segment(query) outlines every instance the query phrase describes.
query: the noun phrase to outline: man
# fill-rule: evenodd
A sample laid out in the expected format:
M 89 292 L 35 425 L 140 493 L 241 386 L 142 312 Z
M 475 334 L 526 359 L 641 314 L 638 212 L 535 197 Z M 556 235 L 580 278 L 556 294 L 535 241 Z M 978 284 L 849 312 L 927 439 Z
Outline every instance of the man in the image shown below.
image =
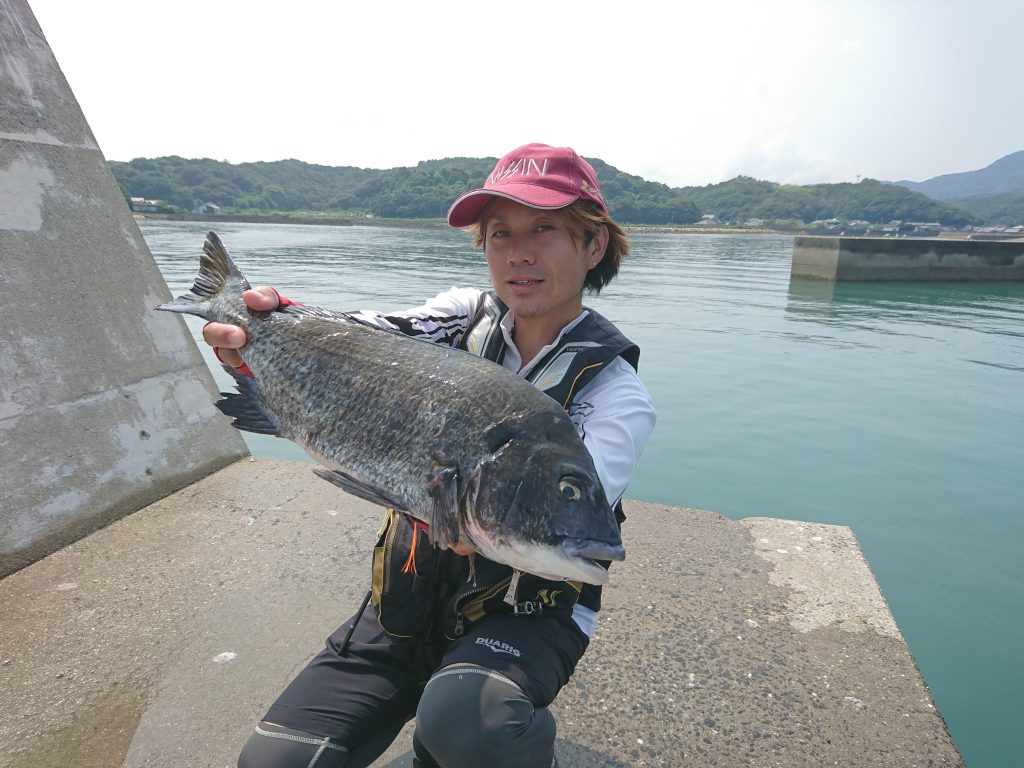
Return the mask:
M 328 638 L 325 649 L 292 681 L 260 722 L 239 757 L 240 768 L 303 767 L 365 768 L 383 752 L 410 718 L 416 716 L 415 764 L 424 768 L 546 768 L 554 764 L 555 722 L 547 707 L 571 675 L 594 630 L 601 588 L 521 573 L 483 558 L 461 541 L 444 550 L 430 548 L 418 527 L 406 516 L 389 511 L 374 553 L 372 601 Z M 530 143 L 501 158 L 483 187 L 459 197 L 447 214 L 451 226 L 471 228 L 486 255 L 493 292 L 454 288 L 409 311 L 395 314 L 355 313 L 360 319 L 428 341 L 453 345 L 490 359 L 535 383 L 564 406 L 592 455 L 606 494 L 622 521 L 620 500 L 655 424 L 655 410 L 635 371 L 639 350 L 610 323 L 582 305 L 583 290 L 597 293 L 615 276 L 629 243 L 609 215 L 593 168 L 571 149 Z M 227 365 L 243 367 L 244 332 L 238 327 L 210 323 L 203 334 Z M 268 312 L 284 302 L 272 288 L 260 288 L 245 294 L 249 308 Z

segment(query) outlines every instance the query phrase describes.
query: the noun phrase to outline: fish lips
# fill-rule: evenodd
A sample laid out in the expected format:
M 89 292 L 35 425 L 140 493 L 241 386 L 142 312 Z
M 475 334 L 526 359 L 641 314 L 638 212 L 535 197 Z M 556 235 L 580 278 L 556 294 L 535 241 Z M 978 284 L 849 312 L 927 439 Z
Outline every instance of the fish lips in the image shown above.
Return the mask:
M 540 578 L 556 581 L 567 579 L 600 586 L 608 583 L 608 560 L 626 560 L 626 549 L 621 545 L 584 539 L 566 538 L 553 550 L 559 562 L 554 573 L 534 571 Z
M 571 564 L 574 575 L 562 577 L 573 579 L 600 586 L 609 582 L 609 576 L 606 563 L 612 560 L 620 561 L 625 559 L 625 548 L 620 544 L 611 544 L 606 542 L 570 537 L 563 539 L 558 548 L 560 555 Z
M 564 554 L 571 559 L 580 558 L 594 560 L 621 561 L 625 559 L 625 548 L 620 544 L 613 544 L 606 542 L 568 537 L 561 541 L 561 547 Z

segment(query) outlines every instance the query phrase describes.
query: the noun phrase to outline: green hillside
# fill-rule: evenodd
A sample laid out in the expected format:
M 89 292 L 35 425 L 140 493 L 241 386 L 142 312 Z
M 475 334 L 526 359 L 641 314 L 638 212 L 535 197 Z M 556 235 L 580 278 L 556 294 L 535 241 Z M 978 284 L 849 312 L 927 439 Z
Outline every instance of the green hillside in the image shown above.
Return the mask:
M 961 226 L 974 222 L 971 215 L 948 204 L 939 202 L 918 193 L 870 179 L 865 179 L 858 183 L 823 184 L 803 186 L 779 184 L 741 176 L 723 183 L 697 188 L 685 188 L 680 191 L 693 201 L 706 213 L 714 213 L 720 221 L 745 221 L 751 217 L 766 220 L 786 220 L 809 223 L 820 220 L 837 219 L 844 221 L 862 220 L 876 225 L 893 221 L 937 222 L 952 226 Z
M 977 195 L 949 200 L 949 204 L 953 205 L 969 213 L 979 220 L 989 225 L 1006 226 L 1019 226 L 1024 223 L 1024 193 L 1005 193 L 997 194 Z
M 223 213 L 250 214 L 289 213 L 321 213 L 339 216 L 401 218 L 441 218 L 458 194 L 479 186 L 496 162 L 496 158 L 450 158 L 420 162 L 415 166 L 384 170 L 314 165 L 295 160 L 233 164 L 207 159 L 189 159 L 173 156 L 129 161 L 108 163 L 126 198 L 137 197 L 164 202 L 166 209 L 187 212 L 206 202 L 218 205 Z M 865 179 L 858 184 L 785 185 L 743 177 L 710 186 L 674 188 L 627 174 L 598 159 L 590 159 L 598 173 L 609 208 L 617 220 L 625 224 L 682 225 L 698 222 L 704 214 L 712 214 L 721 222 L 742 223 L 750 219 L 814 222 L 822 219 L 860 220 L 882 224 L 894 220 L 939 222 L 953 227 L 977 222 L 971 214 L 902 187 Z

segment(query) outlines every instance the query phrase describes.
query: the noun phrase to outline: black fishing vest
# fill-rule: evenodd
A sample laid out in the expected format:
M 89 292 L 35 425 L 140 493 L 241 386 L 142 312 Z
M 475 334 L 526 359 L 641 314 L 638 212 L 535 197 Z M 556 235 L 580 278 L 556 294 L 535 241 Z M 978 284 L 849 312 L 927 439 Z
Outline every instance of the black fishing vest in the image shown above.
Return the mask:
M 588 310 L 588 316 L 561 338 L 558 344 L 531 371 L 525 378 L 550 396 L 567 410 L 574 395 L 588 383 L 609 363 L 620 355 L 636 370 L 638 366 L 639 347 L 622 335 L 614 325 L 593 310 Z M 508 307 L 491 291 L 482 295 L 480 304 L 458 346 L 463 349 L 500 364 L 503 360 L 507 347 L 500 325 L 502 318 L 508 313 Z
M 588 310 L 588 315 L 560 339 L 554 348 L 524 377 L 568 410 L 574 396 L 584 387 L 608 364 L 621 355 L 636 371 L 638 367 L 639 347 L 624 336 L 611 322 L 592 310 Z M 491 291 L 482 294 L 480 303 L 458 347 L 500 364 L 504 357 L 507 347 L 500 323 L 510 309 Z M 579 603 L 597 612 L 600 607 L 601 586 L 583 584 L 579 597 Z M 614 512 L 620 525 L 625 519 L 620 500 L 616 505 Z
M 518 574 L 509 566 L 475 556 L 475 580 L 467 580 L 469 560 L 429 546 L 417 546 L 419 531 L 408 516 L 388 510 L 374 549 L 371 596 L 382 629 L 395 636 L 413 637 L 436 630 L 451 640 L 463 634 L 466 622 L 473 623 L 490 614 L 559 614 L 569 619 L 576 603 L 595 611 L 600 609 L 601 587 L 574 581 L 549 581 L 531 574 Z M 609 363 L 620 355 L 636 369 L 640 350 L 599 314 L 590 311 L 533 369 L 526 378 L 568 410 L 574 396 Z M 499 323 L 509 310 L 492 292 L 484 295 L 458 347 L 499 363 L 507 349 Z M 619 524 L 625 519 L 619 502 L 614 509 Z

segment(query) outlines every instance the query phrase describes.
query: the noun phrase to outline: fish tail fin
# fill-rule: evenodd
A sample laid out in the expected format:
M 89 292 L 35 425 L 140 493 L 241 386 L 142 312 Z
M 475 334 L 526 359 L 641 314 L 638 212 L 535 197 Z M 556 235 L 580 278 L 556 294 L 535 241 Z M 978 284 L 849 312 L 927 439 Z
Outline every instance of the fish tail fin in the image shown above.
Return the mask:
M 196 315 L 209 320 L 208 315 L 211 303 L 224 292 L 225 287 L 231 279 L 237 283 L 243 291 L 249 289 L 249 284 L 234 263 L 216 233 L 210 231 L 207 236 L 200 261 L 199 272 L 189 293 L 180 296 L 170 302 L 159 305 L 157 310 Z

